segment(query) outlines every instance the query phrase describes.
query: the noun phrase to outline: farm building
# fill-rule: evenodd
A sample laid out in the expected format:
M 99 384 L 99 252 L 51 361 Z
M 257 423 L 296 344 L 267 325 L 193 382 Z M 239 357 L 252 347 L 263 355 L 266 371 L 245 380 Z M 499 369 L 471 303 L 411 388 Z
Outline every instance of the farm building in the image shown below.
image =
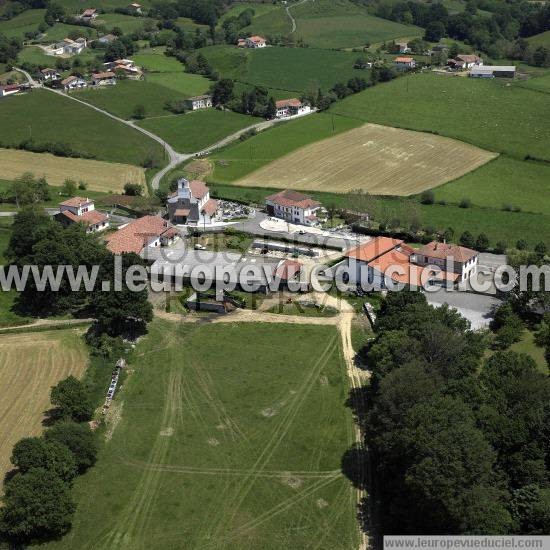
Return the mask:
M 414 58 L 405 56 L 399 56 L 394 59 L 394 66 L 399 70 L 406 70 L 410 69 L 415 68 L 416 64 L 416 62 Z
M 98 42 L 104 44 L 109 44 L 115 42 L 118 38 L 116 35 L 112 34 L 107 34 L 97 39 Z
M 60 212 L 54 216 L 59 222 L 65 225 L 71 225 L 75 223 L 83 223 L 86 227 L 86 231 L 90 233 L 105 230 L 109 225 L 108 216 L 96 210 L 94 201 L 87 198 L 78 197 L 74 197 L 59 204 Z
M 454 59 L 450 59 L 447 61 L 447 65 L 454 69 L 458 70 L 465 69 L 471 69 L 472 67 L 481 66 L 483 65 L 483 60 L 476 55 L 470 54 L 458 54 Z
M 92 85 L 97 86 L 116 85 L 116 77 L 114 72 L 110 71 L 106 71 L 104 72 L 96 73 L 92 74 Z
M 199 96 L 191 97 L 185 100 L 185 104 L 188 109 L 195 110 L 208 108 L 212 107 L 212 95 L 201 95 Z
M 470 71 L 469 76 L 475 78 L 515 78 L 516 72 L 516 66 L 481 66 L 479 67 L 473 67 Z
M 429 282 L 433 284 L 443 284 L 448 281 L 453 284 L 468 280 L 477 270 L 478 255 L 476 251 L 455 245 L 432 242 L 418 250 L 410 247 L 401 240 L 384 237 L 378 237 L 346 252 L 343 276 L 345 281 L 376 290 L 382 290 L 397 284 L 418 288 Z M 434 268 L 425 272 L 426 267 Z
M 170 245 L 179 238 L 179 234 L 178 230 L 161 217 L 149 215 L 138 219 L 122 227 L 112 234 L 105 237 L 107 247 L 113 254 L 132 253 L 146 255 L 147 249 Z
M 307 225 L 314 225 L 318 222 L 316 212 L 322 206 L 319 202 L 314 200 L 310 197 L 299 192 L 288 189 L 266 197 L 266 209 L 268 214 L 292 223 Z
M 239 39 L 237 44 L 239 47 L 256 48 L 262 48 L 266 47 L 267 43 L 266 39 L 260 36 L 255 35 L 255 36 L 248 37 L 243 39 Z
M 49 68 L 43 68 L 45 69 L 41 69 L 39 78 L 43 81 L 55 81 L 59 80 L 61 76 L 59 72 L 57 70 Z
M 127 9 L 133 12 L 138 14 L 142 14 L 142 5 L 141 5 L 138 3 L 130 3 Z
M 0 86 L 0 97 L 5 97 L 16 93 L 22 90 L 22 86 L 18 84 L 9 84 L 11 85 Z
M 411 51 L 409 47 L 407 42 L 394 42 L 390 47 L 390 52 L 403 54 L 404 53 L 408 53 Z
M 81 36 L 79 39 L 73 40 L 69 38 L 64 39 L 58 43 L 50 47 L 50 51 L 52 55 L 60 56 L 61 55 L 67 55 L 71 56 L 80 54 L 87 46 L 87 40 Z
M 87 87 L 87 82 L 83 78 L 72 75 L 60 81 L 60 83 L 64 90 L 67 91 Z
M 288 99 L 280 100 L 276 102 L 276 107 L 277 111 L 276 116 L 278 118 L 283 118 L 300 115 L 307 114 L 311 112 L 311 107 L 307 104 L 305 104 L 298 99 L 294 98 Z
M 90 22 L 96 19 L 98 14 L 97 15 L 97 10 L 94 8 L 88 8 L 83 11 L 79 18 L 83 21 L 88 22 Z
M 218 201 L 210 198 L 209 190 L 204 182 L 197 180 L 189 181 L 183 177 L 178 180 L 178 189 L 168 197 L 167 204 L 168 215 L 171 222 L 178 224 L 189 224 L 193 225 L 202 224 L 210 224 L 217 213 L 218 207 Z

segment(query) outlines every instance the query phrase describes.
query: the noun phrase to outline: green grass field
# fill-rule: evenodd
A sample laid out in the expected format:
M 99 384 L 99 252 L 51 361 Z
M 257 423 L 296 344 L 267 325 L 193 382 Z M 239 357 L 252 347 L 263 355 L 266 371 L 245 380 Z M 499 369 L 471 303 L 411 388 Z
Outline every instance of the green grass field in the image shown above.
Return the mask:
M 161 146 L 137 131 L 132 129 L 74 101 L 46 91 L 38 90 L 28 94 L 6 98 L 0 104 L 0 128 L 10 128 L 10 132 L 2 135 L 1 141 L 8 144 L 16 144 L 32 135 L 37 142 L 60 141 L 69 144 L 76 150 L 94 154 L 96 159 L 139 165 L 148 155 L 155 155 L 158 159 L 163 159 L 163 151 Z
M 248 84 L 293 91 L 297 93 L 320 87 L 326 91 L 338 82 L 346 82 L 351 78 L 357 76 L 368 78 L 368 71 L 353 70 L 353 64 L 357 57 L 357 53 L 309 48 L 294 48 L 274 47 L 257 50 L 240 50 L 232 46 L 211 46 L 200 50 L 220 74 Z
M 539 76 L 534 77 L 520 83 L 516 85 L 526 88 L 543 92 L 550 93 L 550 73 L 546 73 Z
M 140 126 L 158 135 L 180 152 L 196 152 L 236 132 L 241 129 L 252 125 L 261 120 L 247 115 L 243 115 L 229 111 L 221 111 L 214 109 L 207 109 L 186 114 L 147 119 L 140 122 Z
M 175 58 L 164 55 L 164 48 L 159 47 L 151 50 L 142 51 L 132 56 L 132 58 L 138 66 L 139 66 L 150 72 L 179 72 L 184 69 L 183 65 Z
M 62 540 L 49 544 L 47 548 L 164 548 L 239 549 L 322 548 L 350 550 L 358 545 L 353 488 L 340 472 L 340 459 L 353 440 L 352 417 L 346 406 L 348 379 L 341 359 L 338 333 L 333 328 L 295 325 L 229 324 L 209 325 L 169 324 L 156 321 L 150 325 L 150 334 L 140 341 L 122 391 L 115 398 L 114 407 L 121 418 L 90 472 L 76 480 L 74 492 L 79 505 L 72 530 Z
M 108 111 L 122 118 L 128 119 L 132 118 L 135 107 L 141 105 L 145 107 L 147 117 L 151 117 L 170 114 L 165 108 L 166 101 L 185 98 L 185 94 L 179 94 L 174 90 L 148 80 L 141 81 L 127 80 L 118 81 L 115 86 L 106 86 L 102 88 L 92 88 L 77 92 L 75 97 L 81 99 Z
M 532 36 L 527 39 L 530 45 L 536 48 L 540 46 L 550 47 L 550 30 L 542 33 Z
M 535 361 L 540 371 L 546 374 L 549 372 L 548 365 L 544 356 L 544 348 L 537 346 L 534 340 L 534 333 L 530 330 L 525 330 L 520 341 L 512 345 L 510 349 L 518 353 L 524 353 L 532 357 Z
M 31 9 L 23 12 L 10 20 L 4 21 L 0 21 L 0 33 L 10 38 L 15 37 L 23 39 L 25 32 L 36 31 L 39 24 L 44 21 L 45 9 Z
M 96 25 L 104 25 L 108 30 L 112 30 L 114 27 L 118 27 L 126 34 L 134 32 L 142 28 L 147 19 L 144 17 L 138 17 L 117 13 L 105 13 L 99 15 L 96 20 Z
M 401 24 L 369 15 L 367 10 L 347 0 L 317 0 L 313 3 L 309 1 L 290 9 L 296 20 L 296 27 L 295 36 L 301 38 L 312 47 L 321 48 L 342 48 L 361 47 L 367 44 L 376 43 L 404 37 L 422 36 L 423 30 L 418 27 Z
M 457 204 L 464 198 L 469 198 L 474 205 L 499 209 L 506 205 L 518 207 L 525 211 L 545 214 L 550 216 L 550 201 L 540 199 L 550 196 L 550 166 L 540 163 L 522 161 L 502 156 L 493 161 L 458 179 L 435 189 L 436 200 L 443 200 Z
M 205 93 L 211 87 L 212 82 L 200 75 L 186 73 L 180 70 L 179 72 L 162 72 L 149 74 L 145 77 L 147 82 L 156 84 L 177 93 L 179 97 L 187 98 Z
M 483 148 L 521 158 L 528 156 L 550 160 L 550 102 L 545 95 L 516 86 L 508 86 L 499 79 L 489 81 L 481 79 L 453 78 L 427 74 L 420 74 L 398 79 L 384 85 L 379 85 L 334 104 L 331 112 L 365 121 L 416 130 L 434 132 L 468 142 Z
M 269 129 L 250 139 L 230 146 L 212 155 L 214 161 L 215 169 L 212 179 L 218 182 L 233 182 L 253 171 L 307 144 L 320 140 L 361 125 L 356 120 L 345 117 L 334 117 L 324 113 L 307 116 L 301 119 L 280 123 L 273 128 Z

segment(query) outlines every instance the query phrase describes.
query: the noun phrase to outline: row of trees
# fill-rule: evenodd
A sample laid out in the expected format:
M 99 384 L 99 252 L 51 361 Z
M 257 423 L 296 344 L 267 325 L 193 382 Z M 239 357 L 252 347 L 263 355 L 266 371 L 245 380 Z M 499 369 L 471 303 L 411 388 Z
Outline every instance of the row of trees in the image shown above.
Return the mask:
M 392 293 L 383 301 L 376 325 L 376 339 L 367 352 L 367 363 L 372 371 L 371 386 L 357 391 L 352 400 L 363 420 L 373 482 L 370 499 L 375 511 L 374 524 L 379 525 L 379 534 L 545 534 L 550 527 L 550 431 L 550 378 L 538 371 L 531 357 L 507 351 L 487 352 L 488 341 L 483 334 L 470 331 L 466 320 L 448 307 L 431 308 L 419 292 Z M 356 483 L 365 484 L 364 478 L 357 478 Z
M 3 506 L 0 510 L 0 539 L 16 545 L 24 545 L 34 542 L 42 542 L 60 537 L 69 530 L 76 507 L 71 494 L 71 485 L 76 476 L 82 474 L 95 463 L 98 449 L 97 441 L 87 422 L 92 416 L 94 408 L 85 385 L 72 376 L 52 387 L 50 398 L 54 408 L 50 413 L 50 426 L 42 436 L 25 438 L 16 443 L 12 452 L 11 461 L 16 469 L 7 475 L 4 485 Z

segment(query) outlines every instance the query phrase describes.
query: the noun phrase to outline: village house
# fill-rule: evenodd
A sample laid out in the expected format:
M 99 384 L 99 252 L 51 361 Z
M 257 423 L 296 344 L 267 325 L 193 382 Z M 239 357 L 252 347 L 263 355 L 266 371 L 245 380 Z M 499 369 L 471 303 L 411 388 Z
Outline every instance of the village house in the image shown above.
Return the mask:
M 105 70 L 113 72 L 122 71 L 128 78 L 136 80 L 142 78 L 143 75 L 141 70 L 135 65 L 134 61 L 127 59 L 118 59 L 111 62 L 104 63 Z
M 94 8 L 88 8 L 81 14 L 79 18 L 83 21 L 86 22 L 91 22 L 97 18 L 98 14 L 97 15 L 97 10 Z
M 399 56 L 394 59 L 394 65 L 396 69 L 401 70 L 407 70 L 415 68 L 416 62 L 414 58 L 410 57 L 403 56 Z
M 115 42 L 118 38 L 116 35 L 112 34 L 107 34 L 97 39 L 98 42 L 102 44 L 109 44 Z
M 318 221 L 316 213 L 321 206 L 319 202 L 306 195 L 296 191 L 290 190 L 284 190 L 275 194 L 266 197 L 266 210 L 269 215 L 279 218 L 291 223 L 306 225 L 315 225 Z
M 407 42 L 394 42 L 390 47 L 390 51 L 393 53 L 408 53 L 412 50 L 409 47 Z
M 473 67 L 469 72 L 469 76 L 473 78 L 515 78 L 516 72 L 516 66 L 490 66 L 484 65 L 482 66 Z
M 453 285 L 467 280 L 476 273 L 478 253 L 464 247 L 442 243 L 432 242 L 417 250 L 407 245 L 402 240 L 385 237 L 377 237 L 345 253 L 344 270 L 342 277 L 346 283 L 367 285 L 374 290 L 383 290 L 395 284 L 401 284 L 414 288 L 419 288 L 428 283 L 441 285 L 448 281 Z M 428 266 L 435 268 L 425 271 Z
M 293 98 L 291 99 L 280 100 L 276 102 L 276 107 L 277 111 L 276 116 L 278 118 L 284 118 L 292 116 L 303 115 L 311 112 L 311 107 L 307 104 L 305 104 L 298 99 Z
M 266 39 L 260 36 L 254 35 L 254 36 L 243 38 L 245 39 L 239 39 L 237 45 L 238 47 L 255 48 L 264 48 L 267 44 Z
M 167 207 L 169 219 L 172 223 L 179 224 L 188 224 L 192 225 L 209 224 L 213 221 L 218 209 L 218 201 L 210 198 L 209 190 L 204 182 L 197 180 L 189 181 L 184 178 L 178 179 L 178 189 L 167 198 Z
M 84 78 L 72 75 L 60 81 L 61 85 L 65 91 L 68 91 L 87 87 L 87 83 Z
M 54 216 L 59 222 L 65 225 L 71 225 L 75 223 L 83 223 L 86 227 L 86 231 L 89 233 L 105 230 L 109 225 L 108 216 L 96 210 L 95 205 L 93 200 L 86 198 L 78 197 L 74 197 L 59 204 L 60 212 Z
M 19 92 L 22 90 L 22 86 L 19 84 L 10 84 L 8 85 L 0 86 L 0 98 L 8 96 Z
M 57 70 L 49 68 L 45 68 L 40 70 L 40 79 L 43 81 L 56 81 L 60 79 L 61 77 L 60 73 Z
M 80 54 L 87 46 L 87 41 L 84 37 L 80 37 L 79 39 L 73 40 L 69 38 L 64 39 L 58 43 L 50 47 L 51 54 L 56 56 L 65 55 L 71 56 Z
M 203 109 L 212 107 L 212 95 L 201 95 L 199 96 L 191 97 L 185 100 L 185 104 L 188 109 L 193 110 Z
M 142 13 L 142 5 L 141 5 L 138 3 L 130 3 L 127 9 L 133 12 L 141 15 Z
M 483 60 L 476 55 L 470 54 L 458 54 L 454 59 L 450 59 L 447 61 L 447 65 L 452 68 L 458 70 L 470 69 L 475 66 L 483 66 Z
M 157 216 L 148 215 L 131 222 L 120 228 L 115 232 L 105 237 L 106 245 L 109 250 L 114 254 L 133 253 L 147 257 L 147 249 L 153 249 L 162 246 L 168 246 L 179 239 L 179 233 L 177 229 L 161 217 Z
M 99 86 L 116 85 L 116 77 L 114 72 L 110 71 L 106 71 L 104 72 L 96 73 L 92 74 L 92 84 L 95 86 Z

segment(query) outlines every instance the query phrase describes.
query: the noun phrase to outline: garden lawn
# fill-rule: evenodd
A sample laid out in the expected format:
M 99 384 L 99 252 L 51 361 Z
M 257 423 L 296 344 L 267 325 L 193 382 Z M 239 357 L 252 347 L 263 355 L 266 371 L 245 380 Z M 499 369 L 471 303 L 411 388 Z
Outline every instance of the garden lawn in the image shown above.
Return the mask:
M 547 95 L 516 86 L 508 86 L 500 79 L 492 80 L 444 77 L 431 74 L 419 74 L 396 79 L 388 83 L 376 86 L 337 103 L 331 108 L 331 112 L 365 121 L 410 129 L 433 132 L 462 140 L 492 151 L 502 152 L 521 159 L 528 156 L 550 160 L 550 102 Z
M 113 436 L 105 444 L 93 469 L 76 480 L 74 491 L 78 506 L 72 530 L 60 541 L 49 543 L 48 548 L 84 548 L 93 540 L 95 548 L 202 548 L 257 548 L 270 549 L 319 547 L 350 550 L 358 545 L 354 490 L 341 473 L 341 457 L 353 440 L 353 419 L 344 404 L 349 390 L 346 369 L 342 363 L 338 333 L 331 327 L 272 324 L 217 324 L 203 325 L 155 321 L 138 345 L 124 387 L 115 397 L 113 408 L 119 421 L 109 429 Z
M 434 189 L 436 201 L 443 200 L 457 204 L 466 198 L 470 200 L 474 205 L 498 209 L 506 206 L 517 207 L 524 211 L 542 213 L 550 216 L 550 200 L 543 200 L 550 197 L 550 166 L 546 164 L 527 161 L 521 161 L 501 155 L 495 160 L 460 178 Z
M 235 181 L 255 170 L 303 146 L 353 128 L 360 126 L 360 122 L 350 118 L 342 117 L 333 117 L 325 113 L 310 115 L 304 118 L 280 123 L 254 137 L 243 142 L 228 146 L 227 148 L 212 155 L 215 165 L 215 170 L 212 180 L 219 182 L 230 182 Z
M 323 48 L 340 48 L 361 47 L 365 45 L 405 37 L 422 36 L 423 32 L 421 28 L 411 25 L 405 25 L 369 15 L 366 9 L 355 4 L 348 0 L 316 0 L 315 3 L 307 2 L 290 9 L 295 18 L 297 28 L 294 37 L 303 39 L 310 47 Z
M 119 80 L 116 85 L 85 89 L 77 92 L 76 97 L 97 106 L 122 118 L 128 119 L 132 118 L 136 107 L 140 105 L 144 107 L 146 117 L 165 115 L 171 114 L 165 108 L 166 102 L 178 99 L 183 99 L 184 94 L 179 94 L 174 90 L 158 84 L 147 79 L 138 81 L 134 80 Z
M 23 39 L 25 32 L 36 31 L 40 23 L 44 21 L 45 9 L 31 9 L 23 12 L 10 20 L 0 21 L 0 34 L 4 34 L 6 37 L 11 38 L 15 37 Z
M 229 111 L 221 111 L 214 109 L 208 109 L 188 113 L 183 115 L 177 115 L 147 119 L 140 122 L 140 126 L 158 135 L 178 151 L 185 153 L 197 152 L 244 128 L 252 125 L 261 120 L 247 115 L 243 115 Z
M 139 165 L 147 158 L 153 156 L 160 161 L 163 157 L 164 153 L 160 145 L 137 131 L 74 101 L 44 90 L 37 90 L 27 94 L 9 97 L 0 102 L 0 127 L 11 129 L 0 137 L 3 144 L 15 145 L 28 138 L 31 133 L 34 140 L 39 143 L 59 141 L 70 145 L 75 151 L 91 153 L 97 159 Z

